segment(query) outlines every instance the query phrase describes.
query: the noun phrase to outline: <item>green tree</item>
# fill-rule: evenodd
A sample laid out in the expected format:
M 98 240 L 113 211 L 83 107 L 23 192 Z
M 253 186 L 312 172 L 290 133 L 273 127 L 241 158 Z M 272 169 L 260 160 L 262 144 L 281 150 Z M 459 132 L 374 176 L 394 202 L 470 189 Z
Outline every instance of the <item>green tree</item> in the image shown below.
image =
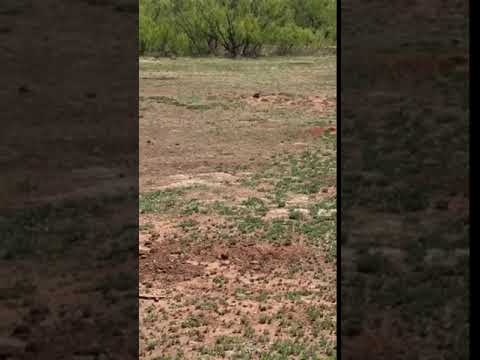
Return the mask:
M 336 42 L 336 0 L 140 0 L 140 54 L 157 52 L 161 55 L 175 54 L 190 55 L 226 54 L 231 57 L 244 56 L 251 57 L 260 55 L 266 46 L 276 48 L 279 54 L 293 53 L 303 48 L 315 48 L 326 42 Z

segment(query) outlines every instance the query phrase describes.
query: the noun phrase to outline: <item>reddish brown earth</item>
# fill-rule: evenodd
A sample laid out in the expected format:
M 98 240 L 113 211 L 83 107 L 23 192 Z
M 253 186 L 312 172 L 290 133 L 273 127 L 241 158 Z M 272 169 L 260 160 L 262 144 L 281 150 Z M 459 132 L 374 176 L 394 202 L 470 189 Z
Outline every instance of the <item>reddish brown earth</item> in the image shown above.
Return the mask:
M 308 133 L 312 136 L 315 137 L 319 137 L 323 135 L 328 132 L 331 133 L 336 133 L 336 128 L 334 127 L 316 127 L 308 129 Z
M 189 359 L 259 359 L 267 354 L 277 354 L 295 341 L 304 353 L 311 352 L 324 359 L 335 352 L 336 317 L 335 262 L 328 258 L 326 247 L 312 245 L 312 237 L 299 226 L 309 226 L 319 211 L 309 209 L 317 203 L 335 203 L 335 152 L 331 145 L 334 140 L 329 131 L 325 138 L 312 136 L 308 130 L 315 127 L 335 128 L 335 88 L 316 87 L 311 81 L 317 79 L 317 85 L 334 81 L 334 68 L 331 59 L 308 59 L 313 68 L 289 65 L 290 59 L 263 60 L 248 62 L 219 59 L 176 59 L 141 62 L 140 110 L 140 182 L 142 195 L 140 203 L 140 359 L 184 358 Z M 287 191 L 283 206 L 276 205 L 276 182 L 284 176 L 282 168 L 290 169 L 288 155 L 299 157 L 307 153 L 316 161 L 331 160 L 329 173 L 313 175 L 314 169 L 308 169 L 303 182 L 318 181 L 322 184 L 309 194 Z M 331 209 L 320 215 L 328 218 L 329 230 L 313 239 L 321 244 L 324 239 L 335 237 Z M 158 196 L 157 200 L 147 200 L 152 191 Z M 258 206 L 257 210 L 249 213 L 248 206 Z M 151 211 L 159 203 L 159 210 Z

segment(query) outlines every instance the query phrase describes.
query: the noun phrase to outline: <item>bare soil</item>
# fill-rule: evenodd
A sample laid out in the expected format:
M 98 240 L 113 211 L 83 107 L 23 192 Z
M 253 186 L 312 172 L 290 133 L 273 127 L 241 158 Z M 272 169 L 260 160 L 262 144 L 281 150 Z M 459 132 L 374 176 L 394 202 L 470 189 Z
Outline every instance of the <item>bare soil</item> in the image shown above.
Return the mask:
M 277 58 L 256 60 L 196 59 L 141 59 L 140 111 L 140 353 L 141 359 L 223 359 L 316 358 L 331 358 L 335 356 L 336 323 L 335 259 L 333 250 L 336 246 L 335 213 L 336 185 L 335 98 L 335 57 Z

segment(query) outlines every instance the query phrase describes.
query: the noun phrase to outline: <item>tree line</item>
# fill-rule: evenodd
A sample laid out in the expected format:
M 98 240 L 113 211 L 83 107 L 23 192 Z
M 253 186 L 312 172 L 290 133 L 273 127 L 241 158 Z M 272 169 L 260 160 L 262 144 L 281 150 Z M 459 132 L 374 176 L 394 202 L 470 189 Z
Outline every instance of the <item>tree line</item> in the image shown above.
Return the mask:
M 267 52 L 283 55 L 297 53 L 302 51 L 313 50 L 336 43 L 336 0 L 140 0 L 139 17 L 139 54 L 155 54 L 161 56 L 182 55 L 186 56 L 225 55 L 231 57 L 255 57 Z

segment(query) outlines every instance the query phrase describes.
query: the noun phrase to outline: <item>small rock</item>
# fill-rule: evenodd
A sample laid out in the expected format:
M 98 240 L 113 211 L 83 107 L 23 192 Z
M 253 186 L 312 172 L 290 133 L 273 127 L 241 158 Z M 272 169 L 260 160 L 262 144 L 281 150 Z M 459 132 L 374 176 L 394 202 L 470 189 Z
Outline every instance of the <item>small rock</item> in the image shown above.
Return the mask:
M 317 213 L 317 216 L 320 217 L 329 217 L 335 214 L 336 214 L 336 209 L 319 209 Z
M 304 218 L 305 218 L 309 217 L 310 213 L 310 211 L 308 209 L 300 208 L 295 210 L 303 217 Z
M 151 249 L 147 247 L 141 246 L 139 248 L 139 252 L 142 256 L 142 254 L 146 254 L 150 253 Z

